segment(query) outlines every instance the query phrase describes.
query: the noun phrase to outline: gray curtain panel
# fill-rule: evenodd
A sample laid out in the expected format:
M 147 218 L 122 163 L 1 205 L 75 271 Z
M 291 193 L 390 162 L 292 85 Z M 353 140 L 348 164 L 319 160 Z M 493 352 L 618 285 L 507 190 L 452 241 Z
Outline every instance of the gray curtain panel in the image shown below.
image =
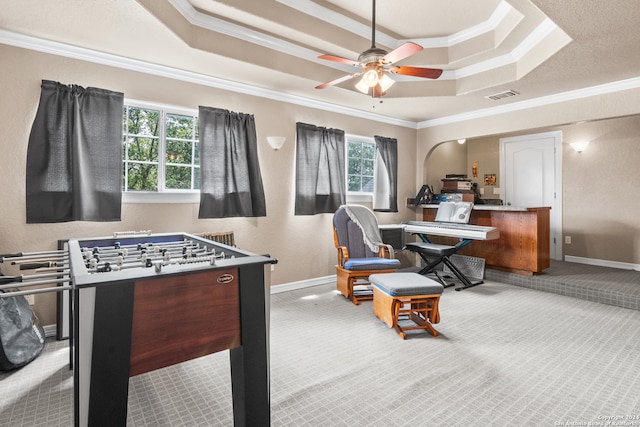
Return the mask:
M 201 196 L 199 218 L 246 217 L 255 217 L 266 216 L 266 206 L 263 186 L 257 152 L 257 142 L 254 115 L 231 112 L 227 110 L 200 106 L 199 111 L 200 167 L 201 179 Z
M 48 223 L 72 221 L 120 221 L 121 215 L 123 94 L 102 89 L 69 85 L 42 80 L 40 101 L 29 139 L 27 155 L 26 192 L 26 211 L 27 223 Z
M 313 215 L 319 213 L 333 213 L 346 202 L 345 165 L 345 134 L 343 130 L 325 128 L 303 123 L 296 123 L 297 142 L 296 149 L 296 186 L 295 215 Z
M 389 181 L 377 186 L 379 188 L 384 188 L 384 192 L 374 194 L 374 211 L 393 212 L 398 212 L 397 205 L 397 139 L 378 136 L 374 136 L 378 152 L 383 162 L 386 174 L 377 174 L 378 179 L 387 179 Z

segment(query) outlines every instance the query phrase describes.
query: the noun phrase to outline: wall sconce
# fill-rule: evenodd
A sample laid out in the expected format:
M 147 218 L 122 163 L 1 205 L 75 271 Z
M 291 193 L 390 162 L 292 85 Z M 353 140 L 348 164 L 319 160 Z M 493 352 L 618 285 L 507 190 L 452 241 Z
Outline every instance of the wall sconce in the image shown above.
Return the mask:
M 574 142 L 570 143 L 570 145 L 576 152 L 580 153 L 585 150 L 588 146 L 590 142 L 591 141 L 576 141 L 578 142 Z
M 267 141 L 273 150 L 277 150 L 276 151 L 282 147 L 286 140 L 286 137 L 280 136 L 268 136 L 266 137 Z
M 460 144 L 464 144 L 466 141 L 466 139 L 459 139 L 456 141 Z

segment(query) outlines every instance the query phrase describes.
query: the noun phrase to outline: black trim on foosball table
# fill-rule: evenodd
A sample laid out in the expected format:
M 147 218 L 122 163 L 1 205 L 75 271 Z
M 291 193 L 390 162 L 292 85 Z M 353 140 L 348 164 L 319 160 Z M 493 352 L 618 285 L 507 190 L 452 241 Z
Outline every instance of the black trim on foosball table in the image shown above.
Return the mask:
M 239 426 L 256 427 L 270 425 L 270 392 L 267 311 L 268 307 L 264 276 L 264 266 L 261 264 L 245 266 L 239 269 L 240 288 L 241 334 L 242 346 L 230 350 L 233 403 L 234 425 Z
M 95 302 L 91 343 L 91 361 L 89 390 L 84 390 L 76 387 L 76 400 L 81 394 L 88 395 L 88 426 L 126 426 L 130 359 L 131 336 L 134 296 L 134 282 L 122 282 L 95 287 Z M 80 415 L 76 404 L 75 417 L 75 427 L 80 426 Z M 76 384 L 80 373 L 80 366 L 76 367 Z M 79 341 L 76 346 L 86 346 L 90 344 Z M 77 350 L 77 354 L 84 351 L 86 347 L 82 347 Z

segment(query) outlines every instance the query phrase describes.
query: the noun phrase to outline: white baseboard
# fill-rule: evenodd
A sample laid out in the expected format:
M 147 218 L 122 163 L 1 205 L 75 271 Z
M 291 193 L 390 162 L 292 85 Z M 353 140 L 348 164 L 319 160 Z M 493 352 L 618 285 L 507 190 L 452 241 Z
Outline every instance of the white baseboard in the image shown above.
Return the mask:
M 295 290 L 302 289 L 310 287 L 323 285 L 331 283 L 335 283 L 336 279 L 336 275 L 327 276 L 316 278 L 300 281 L 271 286 L 270 291 L 271 294 L 275 294 Z
M 565 255 L 564 259 L 567 262 L 571 262 L 592 265 L 615 268 L 619 269 L 640 271 L 640 264 L 627 263 L 615 261 L 596 259 Z

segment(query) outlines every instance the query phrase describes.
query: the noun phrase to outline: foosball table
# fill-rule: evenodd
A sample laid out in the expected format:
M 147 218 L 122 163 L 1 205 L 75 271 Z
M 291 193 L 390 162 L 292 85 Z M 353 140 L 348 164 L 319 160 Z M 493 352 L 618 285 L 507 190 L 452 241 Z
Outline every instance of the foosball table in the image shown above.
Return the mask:
M 230 359 L 234 422 L 236 426 L 264 426 L 270 424 L 269 350 L 269 265 L 278 262 L 268 256 L 258 255 L 190 234 L 141 232 L 137 233 L 115 233 L 113 237 L 77 239 L 69 239 L 64 252 L 55 254 L 56 274 L 65 274 L 72 291 L 72 365 L 74 369 L 74 417 L 76 426 L 126 425 L 129 377 L 141 374 L 216 352 L 229 349 Z M 52 263 L 39 255 L 29 262 L 34 268 L 34 261 Z

